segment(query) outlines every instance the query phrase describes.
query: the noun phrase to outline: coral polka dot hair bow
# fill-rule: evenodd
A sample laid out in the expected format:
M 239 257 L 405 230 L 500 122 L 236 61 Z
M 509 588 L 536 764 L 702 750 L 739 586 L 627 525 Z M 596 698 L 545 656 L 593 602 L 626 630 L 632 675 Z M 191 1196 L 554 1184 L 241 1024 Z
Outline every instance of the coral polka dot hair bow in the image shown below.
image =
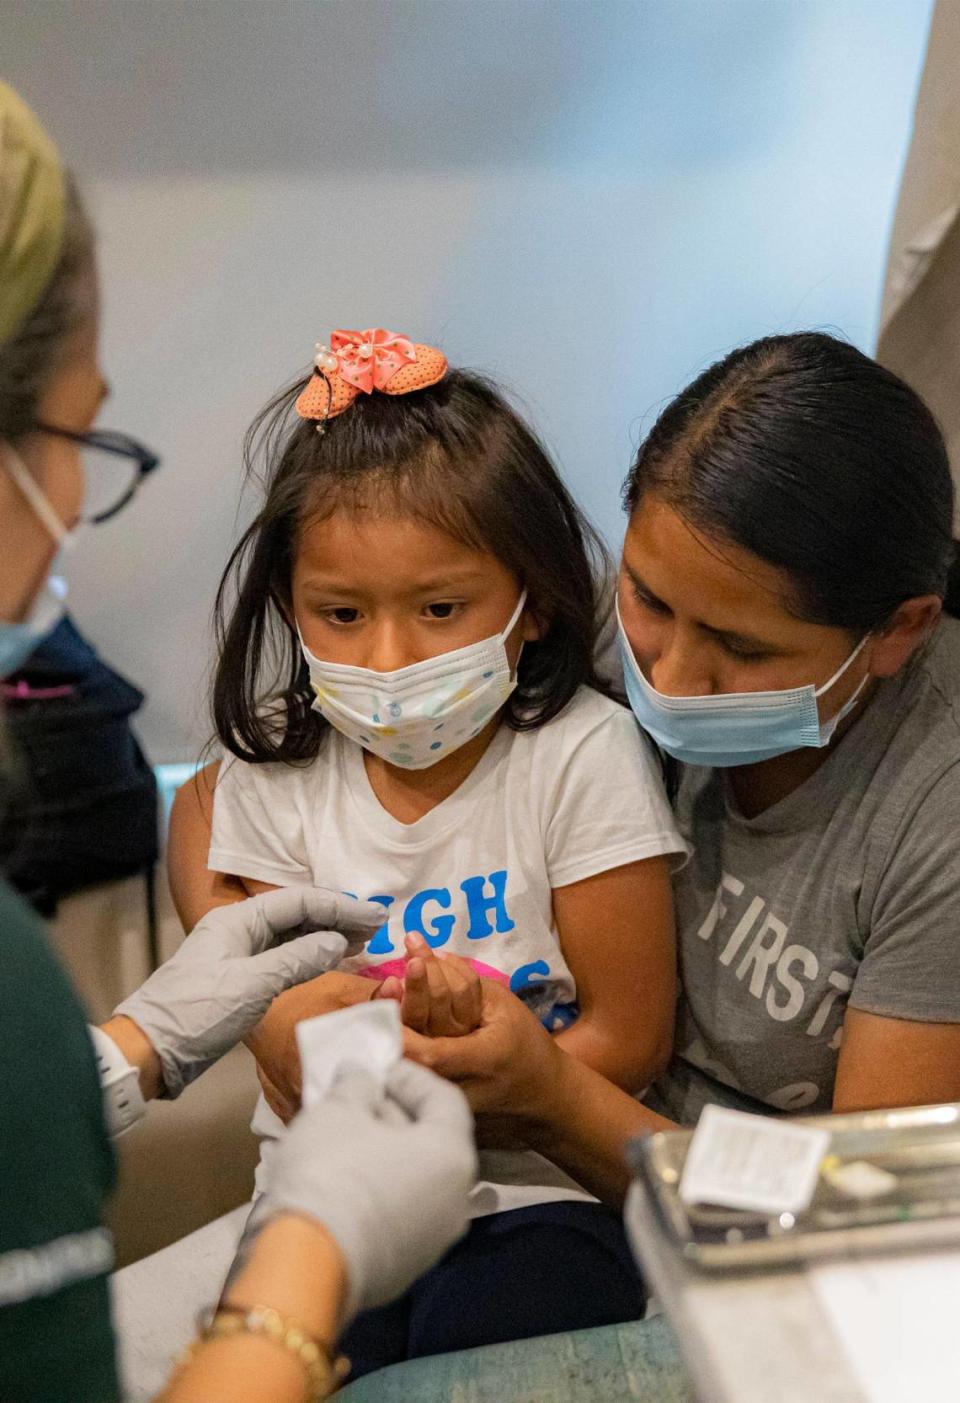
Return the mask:
M 370 394 L 376 391 L 391 395 L 400 395 L 428 387 L 442 379 L 448 368 L 446 357 L 434 348 L 413 342 L 403 336 L 378 327 L 360 331 L 338 329 L 332 333 L 329 346 L 317 343 L 314 374 L 297 399 L 296 410 L 301 418 L 318 421 L 318 427 L 348 408 L 361 393 Z

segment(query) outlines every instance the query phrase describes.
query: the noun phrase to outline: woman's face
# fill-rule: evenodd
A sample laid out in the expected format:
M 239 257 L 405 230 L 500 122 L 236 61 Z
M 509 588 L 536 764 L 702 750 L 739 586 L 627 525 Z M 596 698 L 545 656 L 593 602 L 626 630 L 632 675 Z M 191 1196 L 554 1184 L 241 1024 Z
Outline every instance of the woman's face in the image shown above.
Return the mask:
M 633 513 L 626 534 L 619 581 L 619 604 L 624 629 L 643 673 L 656 689 L 669 696 L 696 696 L 781 689 L 810 684 L 820 687 L 842 666 L 860 640 L 846 630 L 798 621 L 786 608 L 789 582 L 783 573 L 747 551 L 702 535 L 656 495 L 647 493 Z M 820 702 L 821 722 L 834 715 L 859 686 L 869 669 L 869 645 Z
M 8 447 L 0 441 L 0 619 L 15 621 L 23 617 L 44 581 L 58 546 L 47 527 L 42 523 L 2 463 Z M 87 432 L 93 425 L 107 390 L 98 360 L 96 317 L 91 316 L 71 337 L 64 349 L 61 365 L 51 379 L 38 406 L 37 418 L 41 423 L 79 433 Z M 79 448 L 66 440 L 39 432 L 28 434 L 15 445 L 17 453 L 42 490 L 67 531 L 77 524 L 83 506 L 84 478 Z

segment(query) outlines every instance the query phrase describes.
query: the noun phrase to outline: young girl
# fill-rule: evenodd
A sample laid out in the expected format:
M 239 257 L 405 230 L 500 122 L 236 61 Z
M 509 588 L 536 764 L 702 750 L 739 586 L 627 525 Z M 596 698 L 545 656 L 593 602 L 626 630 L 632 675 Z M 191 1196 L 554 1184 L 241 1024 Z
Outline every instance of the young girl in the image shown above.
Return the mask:
M 247 444 L 267 447 L 266 501 L 232 556 L 218 602 L 221 650 L 213 697 L 217 730 L 228 752 L 215 793 L 209 869 L 241 879 L 246 891 L 305 881 L 334 887 L 382 903 L 385 922 L 362 955 L 342 967 L 381 980 L 402 981 L 411 940 L 464 957 L 481 976 L 503 981 L 535 1006 L 564 1049 L 633 1092 L 655 1077 L 670 1053 L 675 993 L 670 857 L 683 852 L 652 756 L 630 713 L 596 689 L 593 671 L 597 591 L 590 555 L 603 553 L 534 435 L 487 381 L 448 367 L 439 352 L 378 329 L 335 333 L 309 380 L 274 402 Z M 580 1211 L 587 1196 L 541 1156 L 500 1154 L 483 1166 L 491 1181 L 477 1187 L 477 1213 L 506 1218 L 547 1202 Z M 553 1303 L 527 1333 L 587 1323 L 581 1273 L 576 1308 Z M 445 1325 L 404 1349 L 421 1353 L 455 1347 Z M 277 1135 L 281 1124 L 262 1101 L 253 1126 L 263 1136 Z M 504 1339 L 522 1332 L 511 1298 Z M 623 1318 L 623 1306 L 599 1307 L 603 1318 Z

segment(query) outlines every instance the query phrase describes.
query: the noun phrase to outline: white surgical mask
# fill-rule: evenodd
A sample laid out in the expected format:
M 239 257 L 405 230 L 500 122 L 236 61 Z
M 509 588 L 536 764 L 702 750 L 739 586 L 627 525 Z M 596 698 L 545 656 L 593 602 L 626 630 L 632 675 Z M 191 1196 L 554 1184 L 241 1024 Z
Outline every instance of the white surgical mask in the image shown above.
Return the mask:
M 500 710 L 518 684 L 512 673 L 505 646 L 521 615 L 527 598 L 524 590 L 505 630 L 484 640 L 389 672 L 328 662 L 315 657 L 299 637 L 315 695 L 314 707 L 341 733 L 389 763 L 408 769 L 426 769 L 478 734 Z
M 65 612 L 67 581 L 53 571 L 55 563 L 22 620 L 15 622 L 0 621 L 0 678 L 8 676 L 19 670 L 44 639 L 57 627 Z M 60 519 L 49 500 L 18 454 L 8 445 L 3 445 L 0 454 L 11 476 L 37 516 L 63 552 L 75 548 L 77 532 L 69 530 Z
M 78 534 L 77 529 L 71 530 L 61 520 L 49 499 L 17 452 L 7 444 L 2 447 L 3 459 L 14 481 L 36 515 L 62 551 L 72 551 L 76 545 Z

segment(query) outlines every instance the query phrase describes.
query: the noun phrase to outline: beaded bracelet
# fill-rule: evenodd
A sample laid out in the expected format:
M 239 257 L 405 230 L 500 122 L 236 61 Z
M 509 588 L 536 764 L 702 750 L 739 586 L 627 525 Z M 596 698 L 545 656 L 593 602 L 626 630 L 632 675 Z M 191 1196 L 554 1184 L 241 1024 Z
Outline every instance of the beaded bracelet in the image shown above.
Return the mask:
M 227 1304 L 219 1306 L 199 1332 L 199 1338 L 190 1346 L 181 1362 L 181 1366 L 187 1363 L 201 1344 L 211 1340 L 236 1337 L 243 1335 L 258 1335 L 271 1340 L 296 1357 L 305 1369 L 309 1383 L 308 1403 L 319 1403 L 330 1396 L 350 1372 L 350 1362 L 343 1356 L 334 1358 L 324 1343 L 314 1337 L 297 1321 L 280 1313 L 271 1307 L 258 1305 L 251 1307 Z

